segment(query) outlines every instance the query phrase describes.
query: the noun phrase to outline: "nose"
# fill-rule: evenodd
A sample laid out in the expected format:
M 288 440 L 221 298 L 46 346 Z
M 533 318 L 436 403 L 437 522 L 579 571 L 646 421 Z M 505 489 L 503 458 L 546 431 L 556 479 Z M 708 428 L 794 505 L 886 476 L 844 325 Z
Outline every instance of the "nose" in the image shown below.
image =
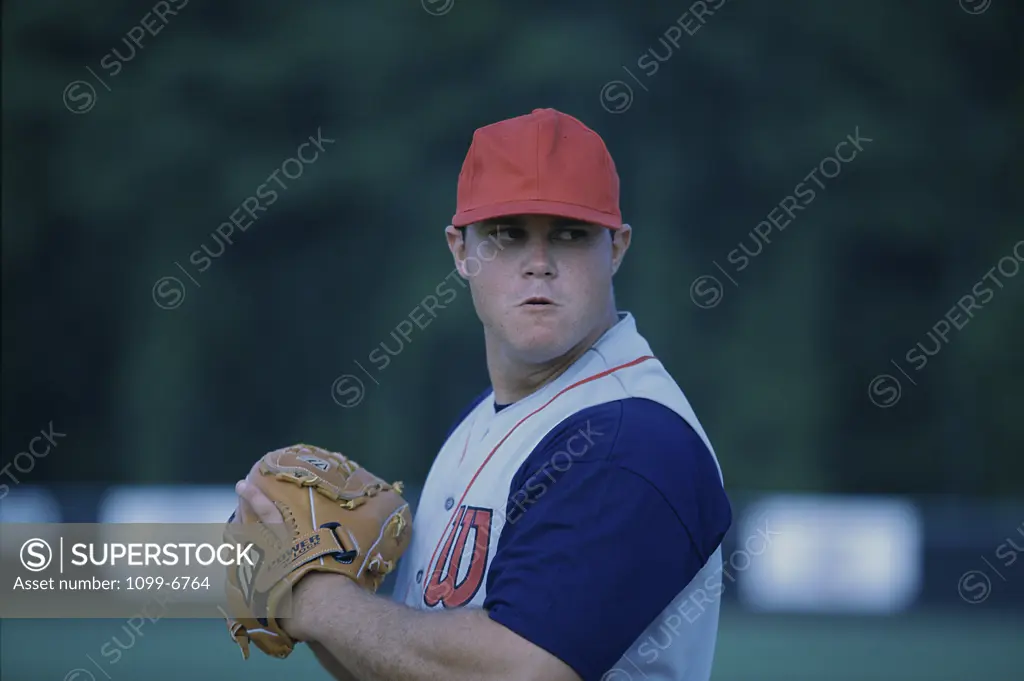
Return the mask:
M 523 272 L 524 276 L 528 278 L 534 277 L 551 278 L 557 276 L 557 270 L 547 239 L 531 239 L 527 247 L 527 252 L 525 256 Z

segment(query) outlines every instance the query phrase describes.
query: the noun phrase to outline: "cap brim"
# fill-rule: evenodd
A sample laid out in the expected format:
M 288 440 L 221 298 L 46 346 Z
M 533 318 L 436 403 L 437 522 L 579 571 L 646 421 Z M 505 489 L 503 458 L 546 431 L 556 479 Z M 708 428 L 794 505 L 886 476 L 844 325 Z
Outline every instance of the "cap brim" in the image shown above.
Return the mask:
M 623 225 L 621 216 L 605 213 L 582 206 L 554 201 L 536 200 L 522 200 L 484 206 L 456 213 L 452 219 L 452 226 L 461 227 L 478 222 L 511 215 L 550 215 L 599 225 L 612 229 L 620 229 Z

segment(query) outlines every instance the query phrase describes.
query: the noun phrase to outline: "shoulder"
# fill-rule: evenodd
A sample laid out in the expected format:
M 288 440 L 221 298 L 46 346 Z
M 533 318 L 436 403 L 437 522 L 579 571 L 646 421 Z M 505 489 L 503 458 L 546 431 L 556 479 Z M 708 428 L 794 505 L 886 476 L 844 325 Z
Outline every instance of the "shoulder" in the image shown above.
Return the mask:
M 530 454 L 515 475 L 510 491 L 513 495 L 520 489 L 535 489 L 544 481 L 567 478 L 566 490 L 578 483 L 582 487 L 627 488 L 660 498 L 675 517 L 693 536 L 694 542 L 702 552 L 712 550 L 732 522 L 731 507 L 724 489 L 715 457 L 700 436 L 684 418 L 663 404 L 644 398 L 631 397 L 594 406 L 572 414 L 551 430 Z
M 549 456 L 563 450 L 578 461 L 602 461 L 653 480 L 659 478 L 657 474 L 672 471 L 679 473 L 697 467 L 717 469 L 713 455 L 694 428 L 679 414 L 659 402 L 639 397 L 628 397 L 579 410 L 565 418 L 547 433 L 524 463 L 524 469 L 535 469 L 543 460 L 545 453 Z

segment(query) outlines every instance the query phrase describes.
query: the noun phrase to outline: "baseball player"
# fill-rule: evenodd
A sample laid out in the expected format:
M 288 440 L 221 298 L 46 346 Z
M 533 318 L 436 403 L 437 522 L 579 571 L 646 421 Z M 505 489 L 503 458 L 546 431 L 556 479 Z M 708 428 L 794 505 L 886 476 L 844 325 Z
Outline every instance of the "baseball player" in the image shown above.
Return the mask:
M 707 681 L 712 669 L 722 589 L 721 542 L 733 519 L 715 452 L 686 397 L 651 350 L 630 313 L 617 310 L 612 283 L 631 242 L 631 227 L 621 220 L 617 170 L 601 137 L 575 118 L 550 108 L 478 128 L 459 176 L 456 212 L 445 234 L 458 271 L 467 282 L 483 331 L 490 385 L 457 418 L 429 471 L 412 524 L 411 540 L 397 567 L 393 599 L 385 599 L 338 575 L 314 572 L 295 586 L 293 616 L 281 626 L 296 641 L 305 641 L 335 679 L 370 681 L 484 680 L 607 681 Z M 263 522 L 281 522 L 281 513 L 256 485 L 244 479 L 235 489 Z

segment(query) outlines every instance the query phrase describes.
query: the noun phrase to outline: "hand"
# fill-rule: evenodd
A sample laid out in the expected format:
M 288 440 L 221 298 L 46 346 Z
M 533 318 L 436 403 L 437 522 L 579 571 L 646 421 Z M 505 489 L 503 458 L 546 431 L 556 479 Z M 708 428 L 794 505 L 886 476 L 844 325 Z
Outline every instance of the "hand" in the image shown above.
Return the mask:
M 326 613 L 376 591 L 410 544 L 412 515 L 399 482 L 388 483 L 340 453 L 301 443 L 266 453 L 234 487 L 238 498 L 234 527 L 243 530 L 237 534 L 253 533 L 251 542 L 259 548 L 259 563 L 251 573 L 229 571 L 226 589 L 229 601 L 238 605 L 239 616 L 226 618 L 233 638 L 246 656 L 250 642 L 272 657 L 283 658 L 292 652 L 294 644 L 323 631 L 319 625 Z M 265 602 L 265 617 L 257 617 L 254 609 Z
M 249 480 L 259 475 L 259 462 L 257 462 L 250 471 L 247 477 L 237 482 L 235 486 L 235 491 L 240 496 L 239 509 L 244 504 L 248 504 L 248 508 L 254 512 L 261 522 L 271 527 L 280 526 L 284 521 L 283 517 L 274 503 L 254 484 Z
M 280 511 L 271 499 L 255 484 L 249 480 L 255 476 L 260 475 L 257 462 L 250 471 L 247 477 L 236 482 L 235 490 L 239 497 L 238 505 L 233 522 L 240 522 L 240 512 L 243 507 L 248 511 L 255 514 L 259 521 L 273 531 L 280 538 L 283 547 L 291 543 L 284 525 L 284 519 Z M 298 614 L 298 584 L 293 587 L 292 602 L 293 617 L 289 618 L 280 618 L 278 622 L 282 629 L 297 642 L 302 641 L 302 637 L 296 635 L 298 628 L 296 618 Z M 313 575 L 308 575 L 305 579 L 301 580 L 299 584 L 307 581 Z

